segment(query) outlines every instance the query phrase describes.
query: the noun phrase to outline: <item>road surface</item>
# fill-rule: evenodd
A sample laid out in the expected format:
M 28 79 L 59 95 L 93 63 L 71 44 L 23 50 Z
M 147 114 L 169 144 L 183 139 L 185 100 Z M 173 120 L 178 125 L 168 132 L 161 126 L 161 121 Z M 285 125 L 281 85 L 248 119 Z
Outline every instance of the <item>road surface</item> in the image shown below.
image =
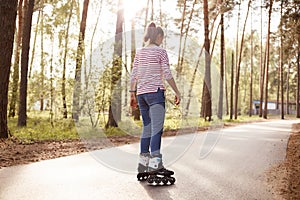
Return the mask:
M 29 164 L 0 169 L 0 200 L 73 200 L 80 199 L 84 200 L 111 199 L 160 199 L 164 200 L 181 199 L 229 200 L 254 199 L 274 199 L 265 181 L 265 172 L 273 165 L 285 159 L 286 148 L 292 124 L 300 122 L 283 120 L 278 121 L 264 122 L 242 125 L 221 130 L 213 129 L 205 133 L 183 135 L 163 139 L 163 150 L 165 166 L 175 171 L 176 183 L 171 186 L 163 186 L 155 187 L 137 181 L 135 172 L 137 161 L 138 144 L 131 144 L 116 148 L 112 148 Z

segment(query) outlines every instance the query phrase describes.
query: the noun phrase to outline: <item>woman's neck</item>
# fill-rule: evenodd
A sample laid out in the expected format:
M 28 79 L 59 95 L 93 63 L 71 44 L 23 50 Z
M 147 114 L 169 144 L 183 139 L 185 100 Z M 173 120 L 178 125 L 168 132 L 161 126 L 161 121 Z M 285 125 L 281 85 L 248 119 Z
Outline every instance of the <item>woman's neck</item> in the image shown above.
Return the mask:
M 150 47 L 155 46 L 160 46 L 156 43 L 150 43 L 146 46 Z

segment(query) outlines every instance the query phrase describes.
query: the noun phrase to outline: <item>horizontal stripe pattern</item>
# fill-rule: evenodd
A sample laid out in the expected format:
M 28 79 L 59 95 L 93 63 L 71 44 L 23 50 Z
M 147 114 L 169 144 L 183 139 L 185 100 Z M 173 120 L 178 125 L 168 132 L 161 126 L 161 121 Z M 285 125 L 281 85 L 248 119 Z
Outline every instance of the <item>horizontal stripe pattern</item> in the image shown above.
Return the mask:
M 158 88 L 165 90 L 165 87 L 163 81 L 173 78 L 169 65 L 169 59 L 166 50 L 157 46 L 152 47 L 145 47 L 136 52 L 132 71 L 131 76 L 131 81 L 137 81 L 137 95 L 142 94 L 156 92 Z

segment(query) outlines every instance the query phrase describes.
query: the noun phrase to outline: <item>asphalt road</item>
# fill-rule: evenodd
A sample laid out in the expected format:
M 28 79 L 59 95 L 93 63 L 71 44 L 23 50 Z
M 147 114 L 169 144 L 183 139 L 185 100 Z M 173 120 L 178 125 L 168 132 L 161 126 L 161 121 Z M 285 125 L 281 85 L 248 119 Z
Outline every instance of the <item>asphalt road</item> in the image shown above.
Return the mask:
M 0 169 L 0 200 L 71 200 L 82 199 L 86 200 L 109 199 L 160 199 L 164 200 L 179 199 L 229 200 L 239 199 L 274 199 L 265 181 L 265 172 L 273 165 L 283 160 L 285 156 L 287 143 L 292 124 L 300 121 L 291 121 L 283 120 L 250 124 L 219 130 L 214 128 L 206 133 L 182 135 L 163 139 L 163 150 L 165 166 L 175 171 L 176 183 L 171 186 L 158 186 L 154 187 L 137 181 L 135 171 L 137 163 L 138 144 L 127 145 L 116 148 L 112 148 L 30 164 Z

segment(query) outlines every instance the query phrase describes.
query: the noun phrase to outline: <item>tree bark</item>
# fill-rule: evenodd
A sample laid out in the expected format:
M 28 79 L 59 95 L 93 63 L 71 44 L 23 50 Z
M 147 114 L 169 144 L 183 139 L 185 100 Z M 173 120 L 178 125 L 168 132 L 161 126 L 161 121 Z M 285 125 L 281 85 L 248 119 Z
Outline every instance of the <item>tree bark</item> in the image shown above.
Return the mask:
M 83 6 L 82 17 L 80 27 L 79 39 L 78 43 L 76 61 L 75 80 L 75 84 L 73 94 L 73 109 L 72 116 L 73 120 L 78 121 L 81 110 L 80 107 L 80 96 L 82 92 L 81 91 L 81 81 L 82 61 L 82 57 L 84 54 L 84 43 L 86 26 L 87 16 L 89 4 L 89 0 L 84 0 Z
M 234 87 L 234 52 L 232 51 L 231 67 L 231 79 L 230 94 L 230 120 L 234 119 L 233 118 L 233 99 L 234 93 L 233 95 Z
M 64 50 L 63 63 L 62 86 L 61 93 L 62 91 L 62 96 L 63 118 L 67 119 L 68 115 L 68 112 L 66 100 L 66 65 L 68 49 L 69 38 L 69 34 L 70 24 L 73 12 L 73 10 L 74 0 L 71 0 L 71 6 L 69 12 L 67 23 L 67 26 L 65 36 L 65 45 Z
M 117 127 L 118 123 L 121 119 L 121 92 L 119 91 L 120 87 L 120 82 L 122 74 L 122 46 L 123 36 L 122 38 L 123 28 L 124 18 L 123 1 L 119 0 L 118 6 L 117 19 L 116 28 L 115 41 L 113 59 L 111 74 L 112 75 L 111 82 L 111 95 L 109 105 L 109 115 L 107 123 L 105 127 L 106 128 L 113 127 Z
M 289 63 L 288 65 L 286 83 L 287 83 L 286 92 L 286 100 L 287 98 L 286 105 L 286 114 L 288 115 L 290 114 L 289 103 L 289 89 L 290 85 L 289 82 L 290 70 L 291 64 Z
M 18 126 L 26 126 L 27 122 L 27 114 L 26 116 L 27 108 L 27 84 L 28 78 L 27 80 L 28 72 L 28 65 L 29 57 L 30 41 L 31 33 L 32 19 L 34 4 L 34 0 L 28 0 L 28 1 L 25 5 L 25 20 L 23 26 L 22 46 L 21 63 L 21 71 L 20 92 L 19 113 L 18 122 Z
M 185 31 L 185 35 L 184 40 L 182 52 L 180 63 L 180 64 L 181 70 L 183 65 L 184 60 L 186 45 L 188 35 L 190 27 L 190 24 L 192 20 L 194 11 L 194 8 L 197 2 L 197 0 L 194 0 L 192 7 L 192 10 L 191 10 L 187 26 Z
M 237 119 L 238 111 L 238 104 L 239 88 L 240 69 L 241 62 L 242 58 L 243 47 L 244 43 L 244 38 L 245 30 L 247 22 L 249 11 L 251 3 L 251 0 L 249 0 L 248 5 L 246 16 L 243 29 L 241 43 L 239 55 L 237 67 L 236 76 L 235 93 L 235 119 Z
M 284 84 L 283 75 L 283 25 L 281 22 L 280 26 L 280 67 L 280 76 L 281 98 L 281 119 L 284 119 L 284 91 L 283 82 Z M 283 10 L 283 0 L 281 0 L 281 6 L 280 11 L 281 21 L 283 20 L 282 14 Z
M 44 76 L 45 78 L 44 72 L 45 68 L 44 55 L 44 24 L 44 15 L 42 10 L 41 12 L 41 28 L 40 28 L 41 33 L 40 37 L 41 35 L 41 59 L 40 64 L 41 68 L 40 77 L 40 85 L 41 83 L 40 92 L 40 111 L 43 111 L 44 109 Z
M 218 118 L 221 119 L 222 119 L 223 115 L 223 103 L 224 85 L 224 55 L 225 47 L 224 30 L 224 15 L 222 12 L 221 17 L 220 25 L 221 27 L 221 40 L 220 57 L 220 74 L 219 97 L 218 114 Z M 223 0 L 221 0 L 221 3 L 223 3 Z
M 177 70 L 176 69 L 177 73 L 177 77 L 178 79 L 180 75 L 181 77 L 182 69 L 182 65 L 180 61 L 181 60 L 182 42 L 183 35 L 184 23 L 185 19 L 186 7 L 186 0 L 184 0 L 183 3 L 183 10 L 181 18 L 180 36 L 178 55 Z
M 0 0 L 0 27 L 1 25 L 0 33 L 1 37 L 0 44 L 0 71 L 1 69 L 0 78 L 0 138 L 8 138 L 9 132 L 7 124 L 7 115 L 8 93 L 9 78 L 10 72 L 11 62 L 13 50 L 14 37 L 15 29 L 15 25 L 17 10 L 17 0 Z
M 9 117 L 15 117 L 16 113 L 16 108 L 18 93 L 19 76 L 20 72 L 19 67 L 20 69 L 20 55 L 21 47 L 22 35 L 23 15 L 23 0 L 21 0 L 19 1 L 18 10 L 18 25 L 17 38 L 15 47 L 14 62 L 13 68 L 13 72 L 12 79 L 13 77 L 12 88 L 12 94 L 9 109 Z
M 28 77 L 31 78 L 33 64 L 35 52 L 35 50 L 37 38 L 39 26 L 38 25 L 40 20 L 41 12 L 40 10 L 38 13 L 37 21 L 36 23 L 37 25 L 34 32 L 33 46 L 32 47 L 31 58 L 29 68 L 29 72 Z M 26 1 L 28 0 L 24 0 Z
M 297 91 L 296 98 L 296 117 L 299 118 L 300 118 L 300 111 L 299 104 L 300 98 L 299 94 L 300 88 L 300 33 L 298 33 L 298 50 L 297 55 L 298 53 L 297 58 L 297 88 L 296 93 Z
M 235 61 L 236 67 L 235 65 L 236 70 L 235 71 L 236 75 L 235 75 L 237 80 L 238 66 L 239 57 L 238 59 L 239 48 L 239 29 L 240 19 L 241 5 L 240 7 L 241 3 L 241 0 L 239 0 L 238 6 L 239 4 L 238 13 L 237 25 L 236 40 L 236 44 L 235 57 L 236 63 Z M 237 86 L 234 87 L 236 87 L 235 90 L 235 98 L 234 111 L 235 119 L 237 119 L 237 111 L 238 113 L 237 108 L 238 110 L 237 106 L 238 107 L 236 100 L 237 95 L 238 97 L 238 93 L 236 93 Z
M 263 94 L 264 88 L 263 89 L 264 83 L 264 78 L 265 70 L 263 62 L 264 62 L 263 57 L 263 46 L 262 42 L 263 38 L 263 30 L 262 23 L 263 25 L 262 19 L 263 15 L 262 10 L 263 6 L 262 4 L 263 0 L 261 0 L 260 10 L 261 12 L 261 20 L 260 27 L 261 25 L 260 34 L 260 102 L 259 113 L 259 117 L 263 117 L 262 116 L 263 111 L 262 113 Z
M 205 47 L 205 74 L 203 86 L 202 101 L 202 116 L 205 120 L 206 121 L 211 121 L 212 114 L 211 105 L 212 107 L 211 96 L 211 71 L 210 66 L 211 62 L 210 51 L 209 30 L 209 23 L 208 2 L 209 1 L 205 0 L 203 1 L 204 17 L 204 31 L 205 39 L 204 43 Z
M 270 0 L 268 21 L 268 25 L 267 42 L 267 56 L 266 63 L 265 82 L 265 100 L 264 109 L 264 113 L 263 117 L 266 119 L 267 119 L 268 109 L 268 85 L 269 67 L 269 59 L 270 51 L 269 53 L 270 45 L 270 32 L 271 18 L 272 10 L 273 0 Z
M 253 51 L 254 53 L 253 48 L 253 37 L 252 20 L 252 16 L 253 10 L 251 5 L 251 34 L 250 41 L 251 39 L 250 55 L 251 59 L 250 70 L 250 92 L 249 97 L 250 95 L 249 102 L 249 115 L 251 118 L 252 114 L 252 112 L 253 108 L 252 110 L 253 100 Z
M 132 71 L 134 60 L 136 52 L 135 33 L 135 21 L 136 20 L 132 19 L 131 30 L 131 71 Z M 137 108 L 133 108 L 132 113 L 133 117 L 135 118 L 133 119 L 139 121 L 140 119 L 140 111 L 138 106 Z

